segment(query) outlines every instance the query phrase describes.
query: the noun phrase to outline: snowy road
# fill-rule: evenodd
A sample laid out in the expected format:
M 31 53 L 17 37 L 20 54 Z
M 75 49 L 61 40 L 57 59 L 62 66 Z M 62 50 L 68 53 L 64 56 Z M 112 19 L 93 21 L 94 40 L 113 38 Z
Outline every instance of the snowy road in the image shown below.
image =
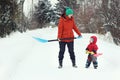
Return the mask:
M 0 56 L 0 80 L 106 80 L 120 80 L 120 78 L 118 74 L 120 74 L 120 64 L 119 60 L 120 52 L 120 47 L 119 47 L 115 45 L 104 41 L 105 40 L 100 37 L 102 36 L 96 35 L 99 39 L 98 40 L 99 51 L 97 52 L 102 52 L 103 54 L 102 56 L 98 57 L 98 60 L 99 66 L 97 70 L 93 69 L 93 68 L 92 64 L 91 67 L 88 69 L 85 68 L 84 69 L 87 56 L 85 53 L 85 49 L 89 41 L 89 37 L 94 34 L 83 34 L 83 37 L 84 38 L 75 40 L 75 51 L 78 68 L 74 68 L 71 66 L 71 62 L 69 58 L 69 55 L 66 49 L 64 60 L 63 67 L 62 69 L 58 69 L 58 53 L 59 49 L 58 46 L 58 42 L 44 43 L 45 44 L 35 41 L 37 40 L 32 39 L 32 35 L 33 36 L 39 37 L 47 39 L 52 39 L 56 38 L 57 32 L 57 28 L 51 29 L 53 28 L 49 28 L 45 29 L 40 29 L 32 31 L 29 31 L 23 34 L 17 33 L 6 38 L 0 39 L 0 51 L 1 49 Z

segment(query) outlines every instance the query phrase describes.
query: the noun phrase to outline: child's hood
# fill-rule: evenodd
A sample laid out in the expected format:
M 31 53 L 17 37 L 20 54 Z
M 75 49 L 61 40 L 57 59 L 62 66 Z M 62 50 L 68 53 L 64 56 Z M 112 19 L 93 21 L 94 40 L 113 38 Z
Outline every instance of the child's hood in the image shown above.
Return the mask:
M 92 39 L 93 37 L 93 42 L 92 43 L 96 44 L 97 40 L 97 37 L 95 36 L 91 36 Z

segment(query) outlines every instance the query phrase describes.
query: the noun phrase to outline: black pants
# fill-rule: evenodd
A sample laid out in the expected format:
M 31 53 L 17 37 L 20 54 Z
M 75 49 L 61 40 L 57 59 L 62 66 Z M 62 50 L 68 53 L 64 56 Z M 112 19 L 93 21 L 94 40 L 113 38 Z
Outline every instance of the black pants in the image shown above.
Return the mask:
M 64 56 L 65 49 L 66 45 L 67 45 L 70 56 L 70 58 L 72 61 L 73 65 L 75 65 L 75 61 L 74 48 L 74 42 L 59 42 L 59 47 L 60 49 L 58 58 L 59 58 L 60 65 L 62 65 L 62 63 Z

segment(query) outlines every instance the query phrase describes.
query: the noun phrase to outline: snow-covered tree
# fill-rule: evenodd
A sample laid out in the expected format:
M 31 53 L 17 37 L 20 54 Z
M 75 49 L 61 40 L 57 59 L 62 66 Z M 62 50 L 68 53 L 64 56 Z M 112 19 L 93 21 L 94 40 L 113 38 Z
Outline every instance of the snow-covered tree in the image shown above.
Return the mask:
M 10 34 L 11 32 L 16 30 L 17 28 L 15 21 L 15 13 L 17 10 L 17 2 L 13 0 L 0 0 L 0 37 L 5 37 L 5 36 Z
M 23 7 L 24 3 L 25 0 L 19 0 L 18 5 L 18 11 L 15 13 L 17 14 L 16 19 L 17 27 L 20 32 L 25 32 L 27 27 L 26 25 L 25 25 L 27 20 L 25 20 L 25 16 L 23 12 L 23 9 L 24 5 Z
M 50 1 L 46 0 L 39 0 L 38 4 L 39 5 L 35 6 L 35 11 L 33 16 L 32 21 L 36 21 L 38 23 L 37 27 L 40 28 L 44 27 L 45 24 L 49 23 L 54 19 L 52 19 L 54 14 L 53 9 L 51 7 Z
M 110 31 L 112 36 L 113 36 L 113 39 L 116 44 L 120 44 L 120 0 L 102 0 L 102 3 L 100 8 L 98 12 L 104 22 L 103 23 L 106 31 Z
M 21 32 L 25 31 L 26 27 L 25 29 L 26 21 L 24 20 L 25 18 L 23 11 L 23 4 L 25 0 L 19 0 L 19 3 L 18 0 L 0 0 L 0 35 L 1 37 L 5 37 L 5 36 L 10 34 L 12 32 L 17 30 Z M 22 26 L 19 26 L 20 25 Z

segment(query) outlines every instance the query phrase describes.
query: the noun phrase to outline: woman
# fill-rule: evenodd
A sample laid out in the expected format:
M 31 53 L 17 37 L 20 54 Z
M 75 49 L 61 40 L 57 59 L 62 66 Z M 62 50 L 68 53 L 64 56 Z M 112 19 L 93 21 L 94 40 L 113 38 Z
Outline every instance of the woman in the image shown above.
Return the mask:
M 75 60 L 74 47 L 74 39 L 67 40 L 69 39 L 65 40 L 61 40 L 61 39 L 68 38 L 74 38 L 74 35 L 73 30 L 79 35 L 77 36 L 81 36 L 81 32 L 80 32 L 75 24 L 73 16 L 73 10 L 71 8 L 67 7 L 65 10 L 65 11 L 60 18 L 58 26 L 58 33 L 59 47 L 60 49 L 58 59 L 59 57 L 59 67 L 57 68 L 62 68 L 63 65 L 62 64 L 64 56 L 65 48 L 66 44 L 67 45 L 70 56 L 70 58 L 72 62 L 72 66 L 76 68 L 77 68 Z

